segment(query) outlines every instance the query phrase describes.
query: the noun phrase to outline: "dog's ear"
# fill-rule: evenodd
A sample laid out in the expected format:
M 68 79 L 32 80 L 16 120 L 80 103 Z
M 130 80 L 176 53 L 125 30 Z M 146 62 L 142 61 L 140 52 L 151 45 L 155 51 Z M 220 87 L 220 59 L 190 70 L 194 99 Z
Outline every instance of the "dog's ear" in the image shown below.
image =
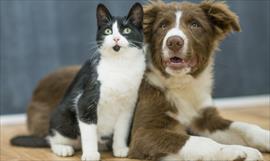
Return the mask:
M 106 5 L 100 4 L 97 6 L 96 15 L 98 28 L 99 28 L 103 25 L 109 20 L 112 18 L 112 17 L 109 11 L 105 6 Z
M 144 13 L 143 12 L 143 8 L 141 4 L 139 3 L 135 3 L 131 8 L 127 17 L 133 24 L 141 28 L 142 28 L 143 21 L 143 17 Z
M 145 40 L 148 44 L 150 42 L 152 34 L 153 26 L 155 22 L 157 14 L 165 4 L 163 1 L 159 0 L 151 0 L 147 3 L 149 4 L 144 5 L 143 10 L 144 8 L 144 15 L 143 26 L 145 38 Z
M 210 22 L 213 26 L 214 30 L 216 34 L 223 37 L 224 36 L 234 31 L 238 31 L 239 32 L 241 30 L 238 18 L 238 16 L 233 12 L 229 9 L 228 5 L 227 5 L 223 2 L 216 2 L 212 0 L 206 0 L 208 1 L 204 1 L 200 4 L 199 5 L 209 19 Z

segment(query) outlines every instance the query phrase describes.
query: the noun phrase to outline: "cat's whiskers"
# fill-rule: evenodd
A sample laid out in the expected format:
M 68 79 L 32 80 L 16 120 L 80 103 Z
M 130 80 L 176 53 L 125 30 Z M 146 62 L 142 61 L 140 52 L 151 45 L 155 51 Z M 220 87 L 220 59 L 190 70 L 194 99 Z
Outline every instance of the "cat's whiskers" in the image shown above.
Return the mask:
M 131 46 L 138 48 L 141 48 L 137 45 L 140 44 L 138 45 L 143 45 L 143 43 L 141 42 L 131 40 L 129 43 Z M 135 43 L 136 43 L 136 44 L 135 45 Z
M 130 40 L 130 42 L 135 42 L 136 43 L 143 44 L 145 43 L 134 40 Z

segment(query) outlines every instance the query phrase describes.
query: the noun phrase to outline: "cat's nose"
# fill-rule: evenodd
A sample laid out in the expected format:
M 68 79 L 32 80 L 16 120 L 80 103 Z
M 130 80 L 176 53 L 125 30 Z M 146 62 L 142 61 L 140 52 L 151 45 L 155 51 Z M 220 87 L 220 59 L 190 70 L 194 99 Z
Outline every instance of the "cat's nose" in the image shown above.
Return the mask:
M 121 39 L 117 37 L 113 39 L 116 43 Z

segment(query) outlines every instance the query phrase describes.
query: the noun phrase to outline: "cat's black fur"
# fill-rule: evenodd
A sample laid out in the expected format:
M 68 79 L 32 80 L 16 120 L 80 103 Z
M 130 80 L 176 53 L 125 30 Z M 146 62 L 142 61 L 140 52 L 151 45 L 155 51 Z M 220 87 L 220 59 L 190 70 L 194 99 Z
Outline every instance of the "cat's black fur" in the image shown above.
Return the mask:
M 50 135 L 54 135 L 53 129 L 57 131 L 64 136 L 73 139 L 77 138 L 80 134 L 80 130 L 78 124 L 78 119 L 88 124 L 97 124 L 97 105 L 99 100 L 101 83 L 97 79 L 98 77 L 97 66 L 100 60 L 100 52 L 92 52 L 90 56 L 89 60 L 84 64 L 79 72 L 66 92 L 62 100 L 56 109 L 51 116 L 50 125 Z M 97 23 L 98 29 L 96 37 L 97 44 L 98 48 L 100 48 L 104 39 L 103 33 L 106 28 L 111 28 L 113 23 L 117 21 L 119 28 L 118 27 L 120 34 L 126 26 L 132 29 L 132 33 L 127 35 L 126 34 L 122 34 L 131 44 L 132 46 L 137 48 L 142 49 L 143 45 L 143 31 L 142 24 L 143 14 L 133 13 L 137 15 L 130 15 L 131 11 L 128 16 L 122 17 L 117 17 L 111 16 L 109 12 L 105 6 L 100 3 L 97 8 Z M 30 136 L 19 136 L 11 139 L 11 144 L 19 146 L 34 147 L 45 147 L 50 145 L 45 141 L 45 138 L 38 138 Z M 74 101 L 78 95 L 78 94 L 84 92 L 76 105 L 74 105 Z M 138 5 L 142 6 L 138 3 L 132 6 Z
M 79 135 L 80 131 L 78 126 L 77 117 L 82 121 L 88 123 L 92 123 L 97 124 L 97 113 L 96 109 L 99 98 L 100 83 L 97 79 L 98 75 L 96 67 L 100 59 L 100 54 L 96 53 L 91 55 L 89 60 L 84 64 L 79 72 L 71 84 L 66 93 L 63 99 L 59 105 L 53 113 L 51 117 L 50 124 L 50 130 L 54 129 L 64 136 L 75 139 Z M 83 94 L 78 102 L 77 109 L 75 109 L 74 101 L 78 94 L 83 92 Z M 50 131 L 50 134 L 53 135 L 52 131 Z M 78 114 L 78 116 L 75 115 Z

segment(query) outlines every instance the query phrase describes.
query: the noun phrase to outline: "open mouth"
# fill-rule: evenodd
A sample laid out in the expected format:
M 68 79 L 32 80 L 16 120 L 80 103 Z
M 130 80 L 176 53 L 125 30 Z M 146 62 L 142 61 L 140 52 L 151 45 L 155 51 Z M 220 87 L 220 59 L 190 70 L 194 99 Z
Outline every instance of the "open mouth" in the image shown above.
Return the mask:
M 119 45 L 115 45 L 114 47 L 113 45 L 113 50 L 117 52 L 119 51 L 121 47 Z
M 169 67 L 176 70 L 178 69 L 182 69 L 183 68 L 188 67 L 188 65 L 183 58 L 178 57 L 174 56 L 175 57 L 172 57 L 166 60 L 165 62 L 167 67 Z
M 177 57 L 172 57 L 171 59 L 170 57 L 170 61 L 169 59 L 170 63 L 179 64 L 177 63 L 182 63 L 185 61 L 181 58 Z

